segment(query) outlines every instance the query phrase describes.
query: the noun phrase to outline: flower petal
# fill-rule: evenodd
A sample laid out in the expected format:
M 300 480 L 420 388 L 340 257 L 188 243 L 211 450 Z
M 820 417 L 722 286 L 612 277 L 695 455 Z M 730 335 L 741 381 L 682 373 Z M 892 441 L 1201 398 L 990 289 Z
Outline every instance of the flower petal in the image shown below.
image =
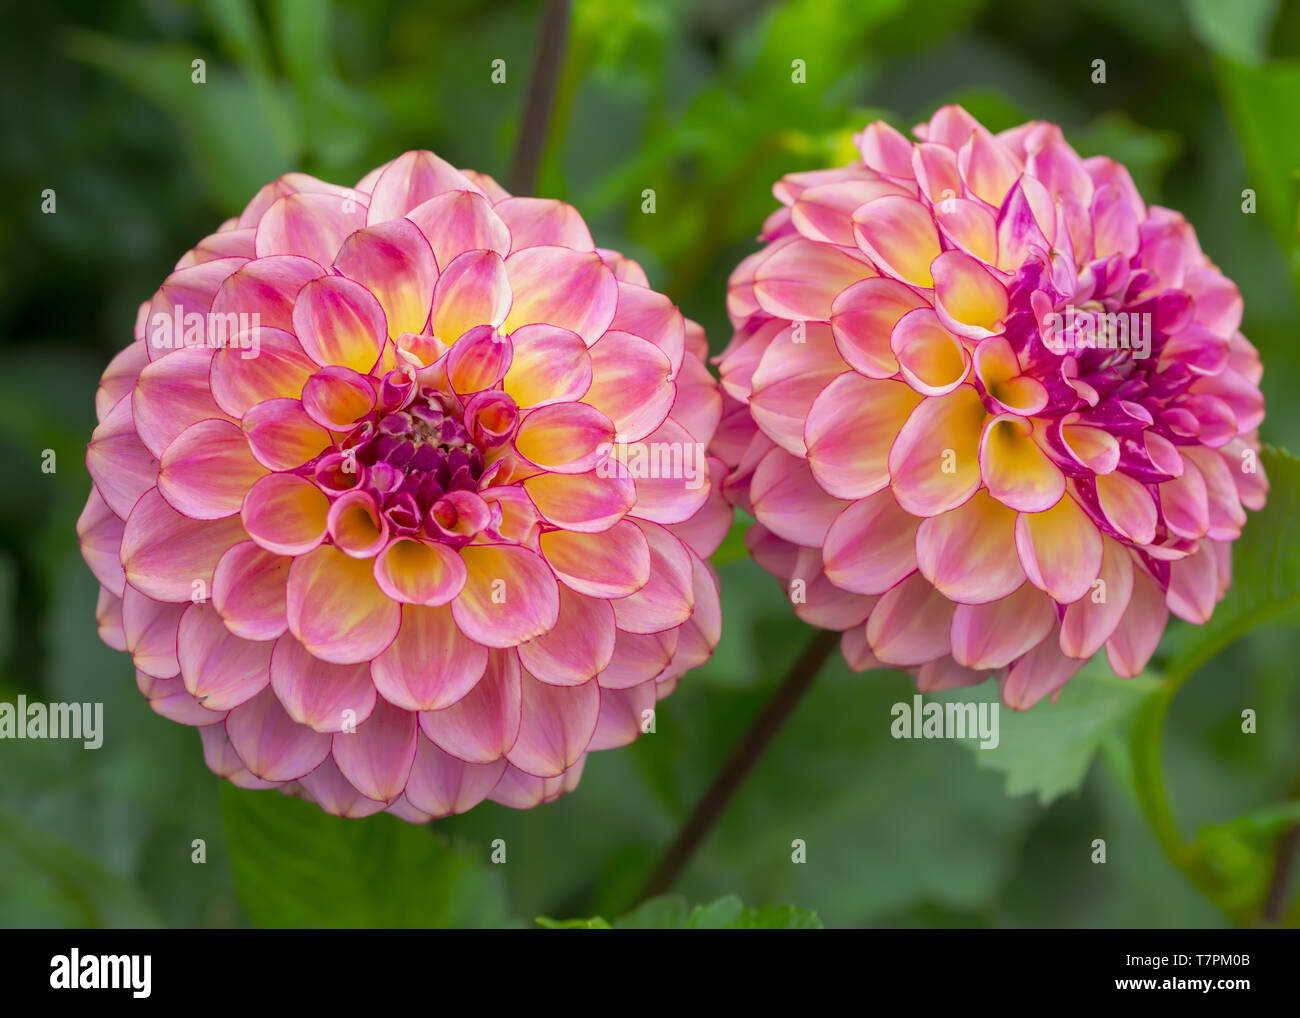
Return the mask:
M 376 695 L 367 663 L 342 665 L 325 662 L 313 656 L 293 636 L 285 634 L 276 642 L 270 663 L 270 682 L 282 706 L 294 720 L 319 732 L 333 733 L 347 730 L 365 721 L 374 709 Z
M 452 603 L 453 615 L 461 630 L 470 638 L 489 647 L 508 648 L 549 631 L 556 624 L 559 605 L 558 582 L 544 559 L 528 549 L 505 545 L 470 545 L 461 552 L 467 568 L 466 585 Z
M 521 673 L 517 655 L 512 651 L 492 651 L 483 676 L 470 692 L 451 706 L 435 711 L 424 711 L 419 714 L 419 724 L 424 734 L 444 752 L 469 763 L 490 763 L 504 757 L 517 740 L 520 725 L 522 701 Z
M 921 522 L 916 533 L 916 558 L 921 572 L 945 597 L 963 604 L 982 604 L 998 600 L 1010 594 L 1025 582 L 1025 572 L 1013 551 L 1017 515 L 981 490 L 963 505 Z
M 392 644 L 371 663 L 371 677 L 380 694 L 391 703 L 406 710 L 437 711 L 453 705 L 470 692 L 483 676 L 489 660 L 489 649 L 464 636 L 447 606 L 431 607 L 407 605 L 402 608 L 401 626 Z
M 590 347 L 610 327 L 618 300 L 618 283 L 596 252 L 580 252 L 557 246 L 537 246 L 514 251 L 505 261 L 505 270 L 513 300 L 502 329 L 508 333 L 528 324 L 548 324 L 568 329 L 578 334 Z
M 322 546 L 295 559 L 290 571 L 287 590 L 287 614 L 290 630 L 314 656 L 336 664 L 360 663 L 374 658 L 392 643 L 400 623 L 400 607 L 376 585 L 369 560 L 351 558 L 333 547 Z

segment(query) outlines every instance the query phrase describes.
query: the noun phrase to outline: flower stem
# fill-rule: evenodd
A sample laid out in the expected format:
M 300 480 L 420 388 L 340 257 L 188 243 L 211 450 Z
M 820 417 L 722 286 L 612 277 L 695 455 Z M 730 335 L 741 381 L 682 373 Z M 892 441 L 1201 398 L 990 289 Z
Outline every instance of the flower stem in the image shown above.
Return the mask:
M 554 102 L 567 47 L 571 0 L 545 0 L 543 7 L 526 102 L 509 177 L 509 188 L 515 195 L 528 195 L 534 192 L 549 132 Z
M 1261 907 L 1260 920 L 1266 926 L 1277 926 L 1285 923 L 1285 913 L 1291 876 L 1295 866 L 1297 853 L 1300 849 L 1300 824 L 1292 824 L 1281 836 L 1276 847 L 1272 873 L 1265 899 Z M 1300 799 L 1300 774 L 1292 783 L 1290 794 L 1291 799 Z
M 1139 804 L 1162 850 L 1171 863 L 1217 908 L 1237 926 L 1247 925 L 1251 918 L 1242 908 L 1225 903 L 1223 884 L 1209 868 L 1194 844 L 1184 841 L 1173 815 L 1164 781 L 1161 750 L 1164 723 L 1175 694 L 1204 661 L 1199 658 L 1181 662 L 1179 667 L 1170 669 L 1161 688 L 1151 695 L 1143 705 L 1133 727 L 1130 744 L 1134 775 Z
M 637 898 L 638 904 L 671 888 L 698 848 L 716 823 L 741 784 L 812 684 L 817 673 L 838 644 L 840 637 L 838 632 L 819 630 L 807 645 L 774 694 L 734 748 Z

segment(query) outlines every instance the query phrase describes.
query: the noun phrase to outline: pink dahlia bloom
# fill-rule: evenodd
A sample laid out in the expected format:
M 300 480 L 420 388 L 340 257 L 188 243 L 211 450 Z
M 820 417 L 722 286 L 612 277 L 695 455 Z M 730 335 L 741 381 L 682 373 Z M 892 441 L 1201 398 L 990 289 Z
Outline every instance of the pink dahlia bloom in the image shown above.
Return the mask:
M 208 766 L 242 787 L 279 787 L 347 817 L 387 810 L 416 822 L 465 810 L 485 798 L 526 809 L 575 787 L 587 752 L 632 742 L 656 701 L 713 652 L 721 626 L 716 579 L 706 561 L 727 530 L 730 515 L 703 455 L 721 417 L 721 398 L 706 368 L 703 332 L 653 289 L 637 264 L 595 247 L 580 214 L 563 202 L 511 196 L 487 176 L 456 169 L 429 152 L 408 152 L 347 189 L 294 172 L 262 188 L 244 212 L 186 254 L 138 316 L 134 341 L 111 361 L 96 397 L 99 421 L 86 456 L 94 486 L 78 527 L 85 558 L 102 585 L 98 613 L 102 639 L 132 655 L 141 691 L 160 715 L 200 729 Z M 644 469 L 647 448 L 683 469 Z
M 791 174 L 773 189 L 782 206 L 765 224 L 763 249 L 742 262 L 729 281 L 728 307 L 736 335 L 719 360 L 727 409 L 714 448 L 731 468 L 724 492 L 758 519 L 747 540 L 758 563 L 789 584 L 798 614 L 812 624 L 844 632 L 842 649 L 854 669 L 891 665 L 912 672 L 923 692 L 974 684 L 994 674 L 1007 705 L 1023 708 L 1056 691 L 1100 648 L 1121 677 L 1138 674 L 1157 646 L 1170 613 L 1204 624 L 1230 584 L 1231 543 L 1268 493 L 1256 433 L 1264 414 L 1258 353 L 1238 330 L 1243 310 L 1238 289 L 1202 254 L 1193 229 L 1179 213 L 1143 203 L 1124 167 L 1107 158 L 1080 159 L 1053 124 L 1032 122 L 995 136 L 959 107 L 946 107 L 915 129 L 916 143 L 879 121 L 858 136 L 861 161 L 840 169 Z

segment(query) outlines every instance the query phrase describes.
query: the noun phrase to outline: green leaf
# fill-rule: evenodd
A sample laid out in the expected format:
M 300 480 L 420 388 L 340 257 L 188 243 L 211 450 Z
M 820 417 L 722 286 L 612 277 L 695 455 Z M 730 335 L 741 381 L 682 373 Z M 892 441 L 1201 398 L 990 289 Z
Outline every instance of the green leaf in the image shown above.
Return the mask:
M 1187 677 L 1246 632 L 1300 608 L 1300 459 L 1267 445 L 1259 458 L 1271 484 L 1267 504 L 1260 512 L 1250 514 L 1241 537 L 1233 545 L 1233 585 L 1204 627 L 1185 627 L 1179 635 L 1176 651 L 1166 665 L 1165 672 L 1174 680 Z
M 158 928 L 163 920 L 131 886 L 88 856 L 0 810 L 0 925 L 9 928 L 21 927 Z
M 383 813 L 363 820 L 332 817 L 307 801 L 267 792 L 241 790 L 228 785 L 223 788 L 223 807 L 237 890 L 242 904 L 257 926 L 275 928 L 411 928 L 494 927 L 506 925 L 504 894 L 499 877 L 467 852 L 429 830 Z
M 191 45 L 136 43 L 77 29 L 66 36 L 63 47 L 74 58 L 96 68 L 142 95 L 172 116 L 172 128 L 184 139 L 214 201 L 227 212 L 240 211 L 258 188 L 292 168 L 296 144 L 273 84 L 208 63 L 205 84 L 194 83 L 191 77 L 195 48 Z
M 1103 742 L 1133 715 L 1143 700 L 1159 685 L 1155 679 L 1141 676 L 1126 681 L 1115 676 L 1100 657 L 1089 664 L 1065 685 L 1055 702 L 1043 701 L 1025 712 L 1000 709 L 997 747 L 982 748 L 978 739 L 967 740 L 979 767 L 1004 773 L 1007 795 L 1034 794 L 1042 805 L 1080 788 Z M 943 695 L 943 700 L 963 700 L 964 690 Z
M 1292 124 L 1296 109 L 1300 108 L 1300 61 L 1274 62 L 1255 68 L 1224 58 L 1218 58 L 1215 65 L 1226 108 L 1246 155 L 1250 175 L 1243 185 L 1258 192 L 1259 208 L 1283 249 L 1289 253 L 1293 280 L 1300 287 L 1300 249 L 1297 245 L 1297 175 L 1300 171 L 1300 132 L 1278 129 L 1278 124 Z
M 588 919 L 556 920 L 538 916 L 535 921 L 538 925 L 547 929 L 608 929 L 612 928 L 606 920 L 598 916 Z
M 1211 50 L 1221 55 L 1249 63 L 1259 63 L 1265 58 L 1270 30 L 1278 9 L 1279 0 L 1233 0 L 1232 4 L 1220 0 L 1183 0 L 1195 35 Z
M 690 907 L 685 898 L 679 895 L 663 895 L 649 900 L 614 922 L 613 927 L 602 917 L 559 921 L 538 917 L 537 924 L 549 929 L 820 929 L 824 926 L 815 911 L 787 905 L 746 908 L 739 897 L 730 894 L 709 904 Z

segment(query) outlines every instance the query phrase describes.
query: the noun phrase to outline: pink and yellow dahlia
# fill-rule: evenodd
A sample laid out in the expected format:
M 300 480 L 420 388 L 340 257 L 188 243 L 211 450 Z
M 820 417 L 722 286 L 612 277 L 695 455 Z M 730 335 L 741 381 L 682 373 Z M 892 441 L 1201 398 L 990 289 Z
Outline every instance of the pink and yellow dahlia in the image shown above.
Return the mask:
M 1231 582 L 1231 544 L 1268 493 L 1256 433 L 1264 415 L 1259 354 L 1239 331 L 1243 305 L 1238 290 L 1202 253 L 1191 225 L 1177 212 L 1144 204 L 1124 166 L 1106 158 L 1080 159 L 1055 125 L 1034 121 L 995 136 L 955 105 L 915 129 L 916 143 L 879 121 L 856 137 L 862 160 L 842 168 L 788 175 L 773 188 L 782 206 L 765 224 L 762 250 L 744 260 L 731 277 L 727 304 L 736 334 L 719 361 L 726 409 L 714 448 L 731 469 L 724 492 L 758 519 L 747 540 L 758 563 L 790 585 L 798 614 L 813 625 L 843 631 L 842 650 L 854 669 L 888 666 L 909 670 L 922 691 L 967 686 L 996 675 L 1006 704 L 1023 708 L 1056 691 L 1101 647 L 1116 673 L 1129 678 L 1144 669 L 1170 613 L 1204 624 Z
M 705 339 L 627 258 L 595 247 L 580 214 L 562 202 L 511 196 L 489 177 L 456 169 L 430 152 L 410 152 L 343 188 L 294 172 L 262 188 L 243 213 L 189 251 L 138 315 L 133 342 L 113 359 L 102 378 L 87 463 L 94 485 L 78 526 L 84 556 L 102 586 L 97 617 L 104 641 L 132 655 L 141 691 L 160 715 L 199 728 L 210 769 L 243 787 L 279 787 L 345 816 L 387 811 L 415 821 L 464 811 L 485 798 L 526 809 L 575 787 L 587 752 L 630 743 L 682 674 L 709 658 L 721 628 L 716 580 L 707 562 L 731 518 L 703 454 L 721 418 L 721 398 L 705 366 Z M 691 470 L 643 469 L 646 449 Z

